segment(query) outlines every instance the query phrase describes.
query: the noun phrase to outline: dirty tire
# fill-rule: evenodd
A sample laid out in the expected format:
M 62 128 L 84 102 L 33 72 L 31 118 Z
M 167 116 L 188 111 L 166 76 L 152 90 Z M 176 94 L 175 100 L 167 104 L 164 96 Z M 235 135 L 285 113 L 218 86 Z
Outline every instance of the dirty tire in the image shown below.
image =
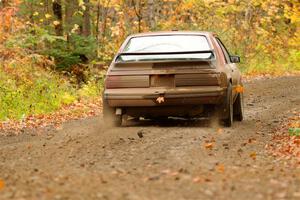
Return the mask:
M 244 117 L 244 109 L 243 98 L 243 94 L 241 93 L 239 93 L 235 101 L 233 106 L 234 114 L 234 119 L 238 121 L 243 121 Z
M 116 115 L 115 112 L 115 108 L 109 106 L 107 102 L 104 98 L 102 98 L 103 106 L 103 117 L 105 124 L 111 127 L 120 127 L 122 124 L 122 115 Z
M 224 109 L 226 110 L 225 114 L 225 118 L 223 119 L 224 123 L 225 126 L 227 127 L 231 127 L 233 123 L 233 103 L 232 90 L 232 86 L 230 82 L 228 85 L 226 98 L 224 104 Z

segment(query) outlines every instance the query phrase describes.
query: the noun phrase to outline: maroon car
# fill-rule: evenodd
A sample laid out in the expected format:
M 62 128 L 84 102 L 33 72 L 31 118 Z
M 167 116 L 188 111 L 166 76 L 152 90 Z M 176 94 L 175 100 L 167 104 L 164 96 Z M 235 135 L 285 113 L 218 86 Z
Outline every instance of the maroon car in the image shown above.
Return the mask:
M 231 126 L 234 118 L 242 122 L 243 119 L 243 99 L 241 74 L 235 63 L 241 62 L 239 56 L 232 56 L 218 37 L 214 33 L 206 32 L 189 32 L 175 31 L 173 32 L 159 32 L 139 34 L 130 36 L 125 40 L 118 53 L 113 60 L 107 72 L 103 97 L 103 111 L 105 122 L 120 126 L 122 123 L 122 116 L 130 116 L 136 118 L 156 119 L 163 117 L 178 117 L 191 118 L 200 117 L 214 110 L 218 111 L 220 117 L 226 126 Z

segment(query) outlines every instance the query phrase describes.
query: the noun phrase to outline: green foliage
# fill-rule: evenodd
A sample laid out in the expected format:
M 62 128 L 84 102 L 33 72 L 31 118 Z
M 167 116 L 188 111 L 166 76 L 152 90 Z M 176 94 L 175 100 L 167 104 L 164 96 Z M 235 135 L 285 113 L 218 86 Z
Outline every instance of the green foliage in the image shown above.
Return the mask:
M 65 41 L 64 37 L 52 35 L 46 30 L 40 27 L 36 26 L 33 27 L 28 27 L 25 29 L 11 36 L 5 43 L 6 47 L 10 48 L 14 48 L 18 47 L 26 50 L 26 49 L 40 53 L 45 49 L 47 48 L 46 45 L 51 43 Z
M 22 119 L 30 115 L 45 114 L 53 112 L 59 109 L 64 105 L 72 104 L 78 100 L 83 99 L 99 98 L 103 87 L 103 78 L 105 76 L 95 69 L 91 68 L 87 68 L 87 83 L 79 86 L 70 83 L 72 78 L 67 76 L 63 76 L 59 73 L 43 67 L 48 64 L 48 60 L 42 56 L 22 55 L 19 51 L 15 55 L 11 55 L 8 59 L 0 63 L 0 121 L 11 119 Z
M 49 31 L 38 26 L 34 26 L 27 29 L 9 38 L 9 40 L 5 43 L 7 47 L 12 48 L 18 47 L 24 49 L 30 50 L 37 53 L 53 58 L 56 64 L 56 69 L 60 70 L 69 71 L 71 70 L 72 66 L 85 62 L 90 59 L 94 58 L 96 54 L 96 45 L 94 37 L 86 37 L 75 34 L 70 34 L 67 39 L 63 37 L 50 34 Z
M 49 45 L 51 47 L 47 50 L 44 50 L 42 54 L 47 55 L 53 57 L 56 63 L 56 65 L 57 69 L 62 70 L 68 71 L 72 68 L 71 67 L 77 64 L 86 62 L 86 61 L 91 59 L 95 57 L 96 51 L 96 46 L 95 39 L 92 37 L 85 37 L 75 34 L 73 34 L 69 36 L 69 40 L 68 41 L 62 40 L 64 41 L 58 40 L 55 41 Z
M 73 103 L 76 99 L 76 94 L 74 89 L 64 81 L 59 80 L 59 77 L 55 75 L 50 75 L 45 71 L 36 72 L 36 68 L 34 74 L 27 74 L 34 69 L 27 66 L 13 66 L 18 68 L 18 70 L 22 69 L 25 71 L 18 71 L 18 74 L 26 75 L 31 77 L 24 77 L 17 75 L 13 73 L 8 73 L 0 69 L 0 97 L 1 95 L 0 104 L 1 109 L 0 112 L 0 120 L 13 119 L 20 119 L 26 116 L 34 114 L 43 114 L 47 113 L 52 112 L 58 109 L 63 105 Z M 6 71 L 14 70 L 10 67 L 6 67 Z
M 86 78 L 85 83 L 80 85 L 80 86 L 76 92 L 78 96 L 78 98 L 83 99 L 99 98 L 102 94 L 104 83 L 105 72 L 103 71 L 99 71 L 99 69 L 95 69 L 91 63 L 85 70 L 85 74 Z
M 99 97 L 101 94 L 103 86 L 103 79 L 100 80 L 102 81 L 90 81 L 81 88 L 78 91 L 79 96 L 84 98 Z

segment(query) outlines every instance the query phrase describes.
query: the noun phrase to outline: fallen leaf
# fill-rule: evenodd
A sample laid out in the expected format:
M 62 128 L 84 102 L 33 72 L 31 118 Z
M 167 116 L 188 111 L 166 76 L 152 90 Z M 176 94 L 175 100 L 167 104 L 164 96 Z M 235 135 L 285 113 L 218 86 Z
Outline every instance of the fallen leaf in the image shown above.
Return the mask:
M 256 140 L 255 138 L 254 138 L 249 138 L 248 141 L 249 144 L 257 141 Z
M 216 171 L 219 171 L 217 172 L 223 173 L 225 170 L 225 166 L 222 164 L 218 164 L 216 167 Z
M 179 173 L 177 172 L 173 172 L 169 175 L 173 176 L 177 176 Z
M 252 154 L 251 152 L 249 156 L 254 160 L 256 160 L 256 154 L 257 156 L 256 152 L 252 152 Z
M 164 169 L 166 170 L 162 170 L 162 174 L 170 174 L 171 172 L 171 170 L 169 169 Z
M 212 149 L 214 145 L 211 141 L 210 143 L 207 143 L 204 145 L 206 149 Z
M 211 179 L 207 178 L 205 178 L 204 181 L 207 182 L 211 182 Z
M 223 133 L 223 129 L 221 128 L 220 127 L 217 131 L 218 134 L 222 134 Z
M 196 183 L 197 183 L 201 182 L 201 178 L 199 177 L 195 177 L 194 179 L 193 177 L 193 182 Z
M 2 190 L 5 186 L 5 185 L 4 181 L 0 179 L 0 190 Z
M 148 177 L 143 180 L 148 181 L 153 181 L 161 179 L 160 178 L 160 176 L 156 175 L 154 176 Z

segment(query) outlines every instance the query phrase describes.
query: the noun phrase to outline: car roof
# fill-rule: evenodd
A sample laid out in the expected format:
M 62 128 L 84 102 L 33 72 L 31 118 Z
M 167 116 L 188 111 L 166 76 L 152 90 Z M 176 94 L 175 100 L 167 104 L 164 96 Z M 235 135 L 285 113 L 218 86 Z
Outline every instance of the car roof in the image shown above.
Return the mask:
M 205 35 L 203 36 L 216 35 L 212 32 L 204 31 L 162 31 L 160 32 L 151 32 L 135 34 L 129 36 L 129 38 L 138 37 L 152 36 L 169 35 Z

